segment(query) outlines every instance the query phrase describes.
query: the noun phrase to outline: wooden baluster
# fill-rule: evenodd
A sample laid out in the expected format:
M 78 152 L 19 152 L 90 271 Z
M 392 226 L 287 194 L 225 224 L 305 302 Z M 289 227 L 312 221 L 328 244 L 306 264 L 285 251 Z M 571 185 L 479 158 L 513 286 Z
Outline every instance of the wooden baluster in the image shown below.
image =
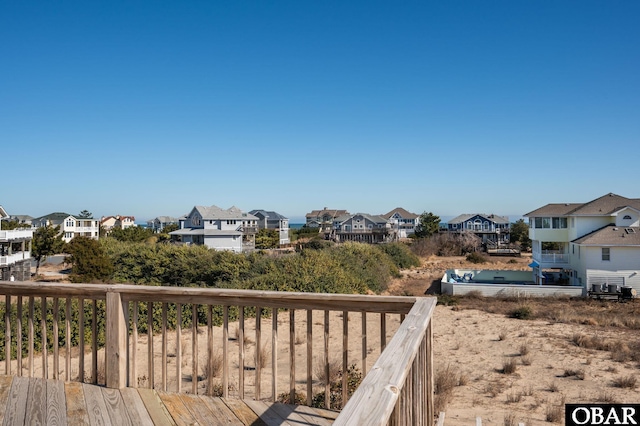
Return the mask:
M 261 392 L 261 362 L 262 364 L 261 355 L 261 325 L 262 307 L 256 307 L 256 323 L 255 332 L 256 336 L 255 361 L 256 372 L 255 377 L 255 393 L 254 398 L 259 401 Z
M 177 313 L 176 338 L 176 392 L 179 393 L 181 392 L 182 378 L 182 370 L 181 372 L 182 364 L 182 343 L 181 338 L 182 316 L 182 304 L 177 303 L 176 307 Z
M 307 348 L 307 404 L 310 407 L 312 403 L 313 383 L 312 377 L 313 351 L 313 341 L 312 337 L 313 321 L 313 312 L 310 308 L 307 311 L 307 334 L 306 338 L 307 340 L 306 344 Z
M 167 390 L 167 302 L 162 303 L 162 356 L 162 389 L 165 393 Z
M 197 396 L 198 392 L 198 332 L 198 328 L 197 305 L 192 303 L 192 393 Z
M 59 300 L 57 297 L 53 299 L 53 349 L 54 353 L 53 366 L 53 379 L 59 379 L 59 332 L 58 328 L 59 314 Z
M 148 388 L 153 390 L 154 386 L 154 370 L 153 337 L 153 302 L 148 302 L 147 305 L 147 354 L 148 370 L 147 368 L 148 376 Z
M 348 398 L 348 337 L 348 323 L 349 319 L 348 317 L 349 311 L 343 311 L 343 342 L 342 371 L 342 403 L 343 407 L 347 402 Z
M 23 301 L 22 296 L 17 296 L 17 307 L 16 328 L 17 350 L 17 375 L 22 377 L 22 352 L 23 348 L 22 333 L 22 325 Z
M 381 349 L 381 353 L 383 352 L 386 346 L 386 313 L 381 313 L 380 316 L 380 331 Z
M 325 408 L 330 410 L 330 382 L 329 359 L 329 311 L 325 310 L 324 313 L 324 359 L 325 381 Z
M 228 358 L 227 354 L 228 350 L 229 330 L 229 306 L 225 305 L 223 313 L 223 377 L 222 382 L 223 390 L 222 390 L 224 398 L 228 398 L 228 391 L 229 373 Z
M 84 299 L 80 298 L 78 302 L 79 322 L 79 381 L 84 383 L 85 377 L 85 352 L 84 348 L 85 342 L 85 320 L 84 303 Z
M 433 399 L 434 395 L 434 378 L 435 372 L 433 364 L 433 334 L 432 321 L 430 321 L 426 331 L 425 342 L 425 351 L 427 359 L 425 363 L 426 387 L 426 416 L 428 420 L 433 419 L 434 413 L 434 403 Z
M 46 320 L 47 310 L 46 297 L 41 297 L 41 336 L 42 350 L 41 348 L 42 356 L 42 378 L 48 379 L 48 349 Z
M 98 352 L 97 337 L 97 300 L 93 298 L 92 303 L 92 383 L 97 385 L 98 381 L 98 360 L 97 356 Z
M 239 323 L 238 334 L 239 356 L 239 398 L 244 400 L 244 373 L 245 363 L 244 340 L 244 307 L 240 305 L 239 310 Z
M 126 370 L 125 374 L 126 380 L 126 386 L 131 388 L 131 382 L 130 375 L 131 371 L 130 358 L 131 351 L 130 348 L 131 342 L 130 319 L 130 310 L 131 302 L 122 301 L 124 312 L 125 319 L 126 341 L 125 343 L 126 347 L 125 355 L 126 363 Z
M 67 297 L 65 300 L 65 380 L 70 382 L 71 378 L 71 298 Z
M 11 326 L 10 322 L 11 302 L 11 296 L 6 294 L 5 299 L 5 375 L 11 375 Z
M 207 389 L 207 395 L 212 396 L 213 394 L 213 356 L 214 346 L 213 335 L 212 312 L 212 305 L 207 305 L 207 353 L 208 355 L 206 363 Z
M 289 310 L 290 318 L 290 335 L 289 339 L 290 365 L 290 404 L 295 404 L 295 377 L 296 361 L 295 357 L 296 353 L 295 348 L 295 312 L 294 308 Z
M 272 401 L 275 402 L 277 398 L 277 358 L 277 352 L 278 344 L 277 346 L 278 330 L 278 308 L 274 307 L 272 310 L 272 375 Z
M 363 311 L 361 314 L 362 318 L 361 320 L 362 322 L 361 326 L 362 330 L 361 332 L 362 346 L 362 377 L 365 377 L 367 373 L 367 357 L 368 353 L 367 342 L 367 313 Z
M 131 367 L 130 373 L 131 373 L 130 385 L 135 388 L 139 387 L 138 386 L 137 367 L 137 355 L 138 333 L 138 322 L 139 304 L 137 301 L 133 301 L 132 326 L 132 338 L 131 361 L 130 363 Z
M 28 333 L 28 369 L 29 377 L 33 377 L 34 371 L 33 359 L 34 355 L 34 297 L 30 295 L 29 300 L 28 325 L 29 330 Z

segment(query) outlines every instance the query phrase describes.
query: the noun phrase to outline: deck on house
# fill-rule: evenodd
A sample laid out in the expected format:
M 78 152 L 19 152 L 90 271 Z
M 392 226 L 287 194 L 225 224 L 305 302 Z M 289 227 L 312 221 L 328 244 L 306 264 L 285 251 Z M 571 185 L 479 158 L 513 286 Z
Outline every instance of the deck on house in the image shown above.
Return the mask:
M 219 398 L 197 395 L 167 393 L 145 388 L 110 389 L 105 387 L 75 382 L 65 382 L 60 380 L 7 376 L 0 376 L 0 421 L 4 425 L 29 425 L 36 424 L 59 425 L 183 425 L 278 425 L 330 425 L 339 414 L 333 411 L 308 407 L 258 401 Z

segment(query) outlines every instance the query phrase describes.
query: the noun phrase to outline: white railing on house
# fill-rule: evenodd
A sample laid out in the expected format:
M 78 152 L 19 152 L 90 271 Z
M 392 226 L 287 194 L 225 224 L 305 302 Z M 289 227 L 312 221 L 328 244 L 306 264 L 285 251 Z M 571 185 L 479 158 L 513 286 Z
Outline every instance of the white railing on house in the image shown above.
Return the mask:
M 544 250 L 541 252 L 533 252 L 533 259 L 538 259 L 544 263 L 569 263 L 569 254 L 559 251 Z
M 436 302 L 434 298 L 394 297 L 147 286 L 40 283 L 0 281 L 0 295 L 5 294 L 4 303 L 0 303 L 0 320 L 4 317 L 4 339 L 0 341 L 0 371 L 11 374 L 100 383 L 112 388 L 145 386 L 165 391 L 217 394 L 226 397 L 274 401 L 288 395 L 288 401 L 298 401 L 306 390 L 304 401 L 310 405 L 314 394 L 324 393 L 324 408 L 333 408 L 331 401 L 337 391 L 343 404 L 348 400 L 336 424 L 398 424 L 429 425 L 433 423 L 433 363 L 431 319 Z M 347 373 L 355 360 L 365 378 L 349 400 L 349 374 L 341 374 L 341 391 L 334 390 L 330 372 L 333 351 L 341 354 L 340 370 Z M 253 323 L 255 343 L 252 362 L 248 356 L 247 325 Z M 290 331 L 279 338 L 278 325 L 288 315 Z M 207 343 L 204 357 L 199 353 L 198 340 L 206 330 Z M 222 357 L 220 374 L 212 374 L 217 353 Z M 388 344 L 389 326 L 394 319 L 399 325 Z M 331 319 L 341 321 L 342 326 L 330 333 Z M 228 333 L 231 321 L 237 322 L 235 339 Z M 380 340 L 380 348 L 372 348 L 367 338 Z M 277 367 L 287 353 L 289 358 L 287 368 Z M 296 357 L 305 358 L 303 368 L 296 368 Z M 191 358 L 185 356 L 190 347 L 182 337 L 190 338 Z M 332 335 L 334 346 L 342 343 L 337 351 L 330 349 Z M 169 352 L 169 337 L 175 337 L 175 343 Z M 169 358 L 174 358 L 173 371 L 169 371 Z M 214 323 L 219 322 L 220 327 L 214 334 Z M 369 365 L 378 353 L 374 366 Z M 214 342 L 216 332 L 221 340 Z M 371 318 L 378 323 L 372 327 Z M 154 345 L 156 337 L 162 341 Z
M 30 252 L 26 251 L 22 252 L 18 252 L 11 255 L 5 256 L 0 256 L 0 265 L 3 266 L 11 265 L 16 263 L 30 258 Z
M 0 240 L 6 241 L 11 240 L 25 239 L 29 239 L 33 237 L 33 230 L 29 229 L 19 229 L 15 230 L 0 230 Z

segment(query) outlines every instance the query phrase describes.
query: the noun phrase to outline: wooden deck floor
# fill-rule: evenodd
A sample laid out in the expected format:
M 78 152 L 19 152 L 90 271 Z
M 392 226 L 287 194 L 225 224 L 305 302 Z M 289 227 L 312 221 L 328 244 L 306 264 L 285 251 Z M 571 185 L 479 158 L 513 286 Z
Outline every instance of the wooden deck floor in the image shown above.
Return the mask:
M 7 376 L 0 376 L 0 419 L 3 425 L 115 425 L 119 426 L 134 425 L 267 425 L 331 425 L 337 416 L 336 412 L 301 406 L 268 403 L 257 401 L 226 399 L 186 394 L 173 394 L 138 388 L 113 389 L 74 382 Z

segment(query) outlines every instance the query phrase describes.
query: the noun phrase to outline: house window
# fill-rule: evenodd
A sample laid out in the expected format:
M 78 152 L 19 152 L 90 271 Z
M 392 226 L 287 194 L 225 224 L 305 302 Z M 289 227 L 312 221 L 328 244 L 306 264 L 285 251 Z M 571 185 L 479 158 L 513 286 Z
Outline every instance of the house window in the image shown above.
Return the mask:
M 602 248 L 602 261 L 610 261 L 610 248 Z
M 625 215 L 623 218 L 623 220 L 630 220 L 632 219 L 630 215 Z
M 567 227 L 567 219 L 565 218 L 559 217 L 555 217 L 553 218 L 552 219 L 552 225 L 553 229 L 566 229 Z

